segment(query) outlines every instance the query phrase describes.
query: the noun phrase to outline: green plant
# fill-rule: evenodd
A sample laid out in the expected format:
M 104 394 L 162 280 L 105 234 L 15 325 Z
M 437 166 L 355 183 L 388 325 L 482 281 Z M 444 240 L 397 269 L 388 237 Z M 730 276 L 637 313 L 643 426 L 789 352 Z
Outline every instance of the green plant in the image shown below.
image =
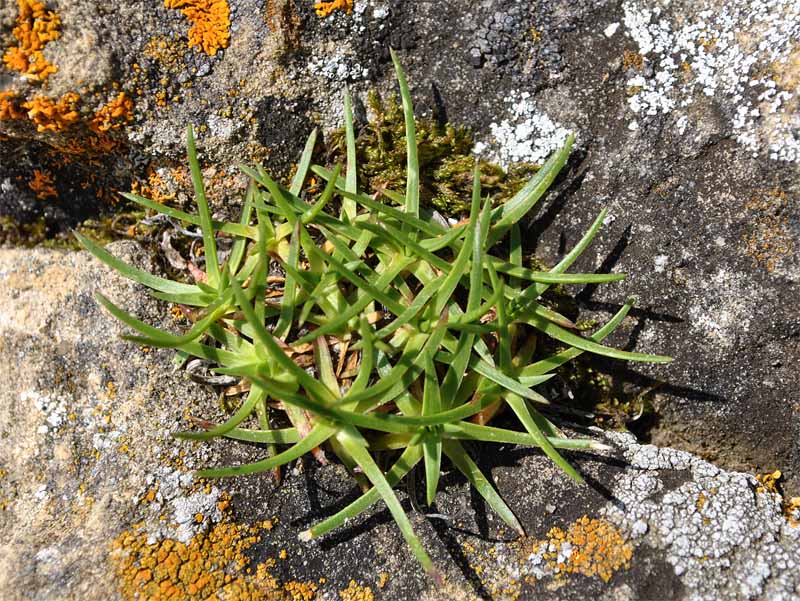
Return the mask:
M 420 177 L 420 201 L 433 206 L 446 216 L 450 216 L 468 213 L 476 161 L 472 151 L 475 142 L 469 129 L 441 122 L 434 117 L 415 119 L 418 164 Z M 359 186 L 366 190 L 397 189 L 404 186 L 406 178 L 406 152 L 405 119 L 403 108 L 392 96 L 384 102 L 374 90 L 366 96 L 371 115 L 368 123 L 358 132 L 355 141 Z M 486 160 L 479 160 L 482 194 L 492 194 L 494 202 L 503 201 L 513 196 L 537 170 L 537 166 L 529 163 L 514 164 L 506 172 L 498 165 Z M 348 144 L 346 128 L 340 128 L 327 137 L 326 148 L 332 161 L 346 160 Z
M 622 351 L 600 344 L 621 322 L 633 303 L 629 300 L 611 320 L 587 338 L 576 333 L 574 323 L 538 301 L 550 285 L 600 283 L 623 279 L 619 274 L 570 274 L 566 271 L 594 238 L 607 212 L 603 210 L 578 245 L 548 272 L 524 267 L 519 222 L 545 192 L 569 156 L 572 137 L 508 203 L 493 208 L 490 196 L 482 199 L 479 169 L 475 168 L 468 220 L 451 227 L 439 223 L 420 207 L 415 124 L 407 81 L 395 58 L 407 134 L 407 178 L 405 195 L 382 189 L 387 204 L 357 190 L 354 132 L 349 96 L 345 94 L 347 173 L 310 165 L 317 132 L 311 134 L 289 188 L 272 180 L 262 168 L 242 168 L 252 179 L 239 223 L 213 221 L 206 201 L 191 126 L 187 132 L 189 159 L 199 213 L 195 216 L 128 193 L 129 200 L 202 229 L 206 262 L 194 285 L 163 279 L 126 265 L 89 240 L 76 234 L 86 249 L 130 279 L 149 287 L 153 297 L 193 308 L 194 324 L 185 334 L 176 335 L 148 326 L 98 294 L 99 301 L 109 312 L 140 334 L 125 339 L 144 345 L 177 349 L 180 357 L 195 356 L 218 364 L 217 373 L 237 376 L 250 390 L 229 421 L 219 425 L 203 422 L 205 430 L 176 433 L 177 438 L 204 440 L 220 436 L 267 445 L 268 456 L 256 463 L 199 471 L 199 477 L 224 477 L 272 470 L 327 444 L 361 484 L 365 494 L 333 516 L 302 533 L 304 540 L 323 535 L 383 498 L 417 560 L 431 573 L 433 566 L 392 489 L 420 461 L 425 466 L 427 503 L 435 499 L 443 455 L 460 471 L 510 527 L 523 534 L 523 527 L 462 446 L 462 440 L 531 445 L 540 449 L 573 479 L 581 483 L 582 477 L 561 455 L 558 449 L 600 449 L 602 445 L 592 440 L 567 438 L 537 409 L 550 403 L 533 388 L 552 377 L 554 369 L 584 352 L 633 361 L 668 362 L 669 358 Z M 312 205 L 299 198 L 310 170 L 328 183 Z M 525 431 L 496 428 L 485 424 L 503 407 L 509 407 Z M 534 360 L 538 337 L 551 336 L 566 347 L 554 355 Z M 285 272 L 280 302 L 272 302 L 268 273 L 276 262 Z M 283 409 L 293 427 L 270 430 L 268 407 Z M 218 261 L 216 234 L 230 235 L 236 240 L 222 266 Z M 382 452 L 398 453 L 389 470 L 382 470 L 372 454 Z M 337 215 L 325 211 L 336 196 L 342 201 Z M 507 259 L 489 252 L 502 243 L 508 248 Z M 245 420 L 254 413 L 259 427 L 245 427 Z

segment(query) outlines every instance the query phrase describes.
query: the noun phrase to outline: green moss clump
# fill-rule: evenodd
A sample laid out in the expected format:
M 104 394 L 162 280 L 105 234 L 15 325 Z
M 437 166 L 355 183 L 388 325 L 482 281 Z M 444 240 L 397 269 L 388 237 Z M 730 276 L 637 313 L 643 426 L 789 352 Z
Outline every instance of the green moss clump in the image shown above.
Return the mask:
M 30 223 L 21 223 L 6 215 L 0 215 L 0 246 L 13 246 L 32 247 L 41 244 L 47 237 L 47 227 L 43 217 Z
M 439 123 L 436 119 L 418 119 L 416 132 L 420 173 L 420 199 L 437 209 L 446 216 L 461 216 L 469 211 L 469 203 L 475 158 L 472 152 L 474 141 L 468 128 Z M 360 189 L 377 190 L 384 188 L 395 190 L 404 189 L 406 174 L 406 149 L 404 115 L 401 105 L 393 98 L 385 102 L 373 91 L 368 94 L 368 103 L 373 115 L 368 124 L 357 133 L 356 142 Z M 485 160 L 479 160 L 483 193 L 494 197 L 495 204 L 501 204 L 513 196 L 538 169 L 536 164 L 518 164 L 506 171 L 498 165 Z M 328 147 L 331 162 L 346 162 L 346 142 L 344 129 L 339 129 L 331 135 Z

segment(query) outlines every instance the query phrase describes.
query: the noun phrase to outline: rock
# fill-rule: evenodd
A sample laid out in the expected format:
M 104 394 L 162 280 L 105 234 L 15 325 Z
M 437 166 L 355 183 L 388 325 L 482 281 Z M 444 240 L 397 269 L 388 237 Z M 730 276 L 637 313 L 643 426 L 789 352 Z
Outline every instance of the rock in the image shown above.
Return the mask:
M 383 505 L 319 541 L 302 544 L 297 534 L 353 497 L 355 488 L 340 465 L 319 466 L 307 458 L 287 473 L 280 486 L 263 476 L 195 483 L 190 469 L 254 460 L 263 450 L 229 441 L 198 445 L 170 439 L 169 432 L 186 427 L 186 413 L 217 420 L 223 416 L 210 391 L 174 371 L 169 352 L 141 348 L 117 338 L 123 330 L 91 297 L 98 290 L 141 319 L 162 327 L 177 327 L 166 306 L 147 297 L 140 287 L 121 279 L 87 254 L 38 249 L 0 251 L 0 364 L 5 365 L 0 444 L 0 597 L 7 600 L 76 598 L 92 600 L 151 598 L 156 590 L 187 599 L 251 594 L 255 598 L 308 598 L 453 599 L 493 598 L 590 599 L 792 599 L 800 592 L 800 510 L 789 516 L 779 497 L 747 474 L 726 471 L 687 452 L 638 444 L 630 434 L 602 434 L 613 449 L 603 454 L 569 454 L 589 483 L 583 487 L 568 479 L 540 454 L 529 449 L 485 446 L 476 456 L 529 534 L 517 541 L 458 476 L 447 472 L 434 511 L 447 519 L 412 512 L 412 523 L 446 577 L 442 588 L 425 579 Z M 136 243 L 120 242 L 108 247 L 114 255 L 149 271 L 156 268 Z

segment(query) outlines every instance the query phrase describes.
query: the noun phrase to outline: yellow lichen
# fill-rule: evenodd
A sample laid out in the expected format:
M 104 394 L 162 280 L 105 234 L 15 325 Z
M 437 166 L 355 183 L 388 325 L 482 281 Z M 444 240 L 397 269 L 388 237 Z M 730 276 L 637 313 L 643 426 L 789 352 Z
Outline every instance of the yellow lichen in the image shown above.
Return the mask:
M 190 47 L 200 46 L 207 55 L 215 55 L 219 49 L 225 49 L 228 45 L 230 34 L 230 10 L 227 0 L 164 0 L 166 8 L 175 9 L 181 9 L 182 14 L 188 18 L 193 24 L 188 33 Z
M 779 484 L 783 476 L 781 470 L 776 470 L 771 473 L 757 474 L 755 477 L 759 484 L 755 491 L 760 494 L 774 494 L 780 497 L 783 515 L 792 527 L 800 526 L 800 497 L 794 497 L 787 499 L 782 496 Z
M 370 587 L 358 585 L 354 580 L 350 580 L 349 584 L 347 588 L 339 592 L 342 601 L 374 601 L 374 597 Z
M 318 588 L 314 583 L 310 583 L 294 581 L 291 581 L 283 585 L 283 589 L 293 601 L 311 601 L 316 598 L 316 593 Z
M 385 587 L 389 580 L 389 576 L 388 572 L 381 572 L 379 575 L 379 579 L 377 584 L 378 588 L 382 589 Z
M 3 55 L 3 61 L 9 69 L 22 73 L 24 77 L 40 81 L 44 80 L 52 73 L 57 72 L 57 67 L 48 62 L 41 51 L 47 43 L 56 39 L 60 36 L 59 28 L 61 23 L 60 18 L 55 12 L 46 10 L 44 3 L 30 0 L 18 0 L 19 12 L 12 34 L 16 39 L 18 44 L 9 48 Z
M 33 174 L 33 178 L 28 184 L 29 188 L 36 193 L 36 198 L 42 200 L 51 197 L 57 197 L 58 195 L 54 185 L 53 175 L 48 171 L 44 170 L 34 169 Z
M 328 1 L 321 1 L 313 5 L 317 15 L 322 18 L 329 16 L 334 10 L 343 10 L 348 14 L 352 12 L 353 4 L 353 0 L 332 0 Z
M 45 96 L 38 96 L 22 104 L 22 108 L 26 110 L 28 118 L 36 125 L 39 132 L 51 131 L 56 132 L 78 121 L 80 117 L 77 108 L 80 97 L 74 91 L 65 94 L 57 101 Z
M 704 48 L 706 52 L 710 52 L 714 50 L 718 42 L 718 36 L 712 36 L 708 38 L 704 36 L 699 36 L 698 41 L 703 48 Z
M 133 100 L 127 96 L 125 92 L 121 92 L 118 96 L 104 105 L 96 112 L 89 125 L 92 130 L 98 133 L 105 132 L 118 129 L 127 122 L 133 119 Z

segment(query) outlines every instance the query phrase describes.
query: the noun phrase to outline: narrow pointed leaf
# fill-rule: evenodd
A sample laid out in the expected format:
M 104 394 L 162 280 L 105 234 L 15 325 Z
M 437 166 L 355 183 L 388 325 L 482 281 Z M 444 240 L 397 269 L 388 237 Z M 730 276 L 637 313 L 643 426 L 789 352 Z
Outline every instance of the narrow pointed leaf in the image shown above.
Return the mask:
M 489 240 L 490 246 L 497 242 L 510 227 L 524 217 L 548 189 L 568 159 L 575 136 L 570 133 L 561 149 L 550 156 L 543 166 L 529 182 L 510 200 L 496 209 L 492 213 L 492 220 L 494 224 Z
M 245 401 L 232 417 L 222 424 L 207 430 L 197 432 L 189 431 L 174 433 L 173 436 L 177 438 L 191 440 L 208 440 L 215 437 L 225 435 L 245 420 L 253 411 L 257 403 L 265 398 L 263 391 L 257 388 L 251 388 Z
M 187 128 L 187 147 L 190 169 L 200 220 L 200 226 L 203 234 L 204 252 L 206 259 L 206 271 L 209 283 L 213 288 L 218 285 L 220 278 L 220 272 L 213 226 L 209 208 L 205 193 L 205 189 L 197 157 L 193 130 L 190 124 Z
M 533 313 L 529 313 L 523 320 L 549 336 L 572 347 L 596 354 L 617 359 L 634 361 L 658 363 L 668 363 L 672 361 L 671 357 L 624 351 L 599 344 L 590 339 L 579 336 Z
M 426 480 L 426 497 L 428 505 L 432 505 L 436 494 L 441 468 L 442 443 L 438 429 L 432 427 L 423 438 L 423 445 Z M 431 358 L 425 363 L 424 376 L 424 385 L 422 414 L 426 416 L 440 412 L 442 406 L 440 395 L 439 383 L 433 359 Z
M 317 425 L 303 438 L 288 449 L 271 457 L 252 463 L 232 467 L 201 470 L 195 472 L 195 478 L 216 478 L 237 476 L 267 471 L 285 464 L 301 457 L 320 445 L 337 432 L 335 429 L 325 425 Z
M 334 515 L 318 523 L 308 530 L 301 534 L 301 538 L 306 540 L 320 536 L 344 524 L 349 520 L 354 518 L 364 511 L 371 505 L 380 500 L 381 496 L 376 488 L 372 488 L 352 503 Z M 392 487 L 396 486 L 400 481 L 422 458 L 422 450 L 420 445 L 407 447 L 392 467 L 385 475 L 387 483 Z
M 519 534 L 524 536 L 524 529 L 513 513 L 483 474 L 477 465 L 469 456 L 460 443 L 454 440 L 444 440 L 443 445 L 444 452 L 450 460 L 462 473 L 496 513 L 512 528 Z
M 294 175 L 290 185 L 290 190 L 295 196 L 299 196 L 303 185 L 307 176 L 317 138 L 318 130 L 314 128 L 308 138 L 298 164 L 296 173 Z
M 346 181 L 346 191 L 354 194 L 357 193 L 357 164 L 354 127 L 350 91 L 345 89 L 344 98 L 344 112 L 347 162 Z M 342 204 L 342 209 L 343 217 L 351 222 L 355 219 L 357 207 L 355 201 L 350 198 L 344 198 Z
M 553 371 L 558 367 L 580 355 L 584 352 L 580 349 L 573 347 L 550 357 L 536 362 L 523 368 L 520 374 L 520 381 L 524 383 L 526 377 L 539 375 Z M 626 302 L 624 306 L 616 313 L 612 319 L 603 326 L 596 332 L 590 336 L 591 340 L 598 343 L 613 332 L 621 323 L 634 304 L 634 300 L 631 296 Z
M 419 217 L 419 168 L 417 156 L 416 130 L 412 100 L 405 74 L 394 51 L 390 48 L 390 53 L 393 61 L 399 85 L 405 122 L 407 165 L 405 212 L 415 217 Z
M 130 280 L 167 294 L 178 294 L 197 295 L 202 293 L 198 286 L 176 282 L 155 276 L 149 273 L 131 266 L 125 263 L 89 239 L 77 232 L 72 233 L 83 247 L 96 257 Z
M 545 454 L 571 478 L 578 483 L 583 483 L 584 481 L 582 477 L 558 452 L 544 435 L 541 431 L 538 425 L 533 419 L 529 408 L 522 397 L 514 394 L 505 395 L 505 400 L 512 409 L 528 432 L 536 441 Z
M 355 460 L 383 499 L 416 559 L 420 562 L 424 569 L 429 572 L 433 571 L 432 561 L 414 532 L 410 522 L 392 489 L 392 487 L 365 447 L 358 443 L 353 432 L 345 430 L 337 437 L 345 448 Z

